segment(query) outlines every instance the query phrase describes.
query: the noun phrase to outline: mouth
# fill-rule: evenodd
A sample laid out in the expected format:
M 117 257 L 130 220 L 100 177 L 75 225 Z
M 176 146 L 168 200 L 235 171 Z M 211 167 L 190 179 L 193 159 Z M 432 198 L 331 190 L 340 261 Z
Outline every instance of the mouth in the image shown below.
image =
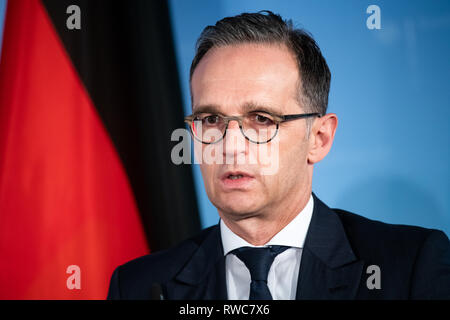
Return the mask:
M 253 176 L 245 172 L 239 171 L 229 171 L 224 174 L 223 174 L 221 178 L 222 180 L 226 179 L 235 180 L 245 178 L 253 178 Z
M 248 185 L 254 180 L 254 176 L 248 173 L 241 171 L 229 171 L 227 172 L 221 176 L 221 180 L 223 184 L 223 186 L 227 189 L 243 189 L 250 186 Z

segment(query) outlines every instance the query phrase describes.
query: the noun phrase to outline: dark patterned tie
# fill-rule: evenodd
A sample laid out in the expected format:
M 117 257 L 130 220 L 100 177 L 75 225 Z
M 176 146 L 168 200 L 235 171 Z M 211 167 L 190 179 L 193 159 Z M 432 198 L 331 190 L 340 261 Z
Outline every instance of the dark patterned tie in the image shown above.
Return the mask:
M 258 248 L 248 247 L 243 247 L 233 250 L 231 253 L 235 254 L 246 266 L 249 269 L 251 277 L 250 292 L 249 300 L 273 300 L 272 296 L 267 285 L 268 274 L 271 266 L 276 256 L 290 247 L 286 246 L 269 246 L 267 247 Z

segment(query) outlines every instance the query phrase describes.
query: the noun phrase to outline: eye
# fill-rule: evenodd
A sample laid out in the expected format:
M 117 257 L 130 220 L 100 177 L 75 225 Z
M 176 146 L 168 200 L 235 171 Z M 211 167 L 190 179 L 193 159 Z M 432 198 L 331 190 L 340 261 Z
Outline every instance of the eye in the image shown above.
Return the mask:
M 267 115 L 257 114 L 252 114 L 251 117 L 252 121 L 257 124 L 260 125 L 270 125 L 274 124 L 273 120 Z
M 203 120 L 206 124 L 211 125 L 217 124 L 219 121 L 220 120 L 218 116 L 216 115 L 211 115 L 204 117 Z
M 215 126 L 219 125 L 222 121 L 222 119 L 219 115 L 215 114 L 200 114 L 196 116 L 195 121 L 200 121 L 202 125 L 207 126 Z

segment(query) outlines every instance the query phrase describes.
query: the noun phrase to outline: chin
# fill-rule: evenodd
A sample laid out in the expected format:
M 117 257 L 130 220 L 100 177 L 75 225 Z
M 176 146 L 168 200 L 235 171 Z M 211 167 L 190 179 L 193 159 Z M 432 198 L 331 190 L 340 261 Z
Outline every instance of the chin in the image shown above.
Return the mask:
M 260 200 L 253 198 L 247 194 L 243 193 L 234 195 L 228 194 L 226 196 L 222 196 L 217 202 L 213 202 L 215 206 L 223 211 L 235 216 L 243 216 L 252 215 L 263 207 L 262 202 Z

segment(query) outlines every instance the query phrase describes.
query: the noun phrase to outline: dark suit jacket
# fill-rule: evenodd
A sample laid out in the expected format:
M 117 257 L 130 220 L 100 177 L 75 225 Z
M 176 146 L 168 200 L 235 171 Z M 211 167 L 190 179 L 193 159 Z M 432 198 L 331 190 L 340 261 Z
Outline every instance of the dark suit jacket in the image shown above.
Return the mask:
M 297 288 L 297 299 L 450 299 L 450 244 L 446 235 L 441 231 L 410 226 L 387 224 L 375 221 L 341 210 L 330 209 L 314 195 L 314 208 L 302 255 Z M 225 259 L 222 246 L 219 225 L 204 230 L 196 237 L 186 241 L 174 248 L 145 256 L 129 262 L 117 268 L 113 273 L 107 299 L 152 299 L 152 288 L 156 284 L 161 288 L 165 299 L 227 299 L 227 293 L 225 275 Z M 381 289 L 368 289 L 367 282 L 373 283 L 373 270 L 367 268 L 373 264 L 379 267 Z

